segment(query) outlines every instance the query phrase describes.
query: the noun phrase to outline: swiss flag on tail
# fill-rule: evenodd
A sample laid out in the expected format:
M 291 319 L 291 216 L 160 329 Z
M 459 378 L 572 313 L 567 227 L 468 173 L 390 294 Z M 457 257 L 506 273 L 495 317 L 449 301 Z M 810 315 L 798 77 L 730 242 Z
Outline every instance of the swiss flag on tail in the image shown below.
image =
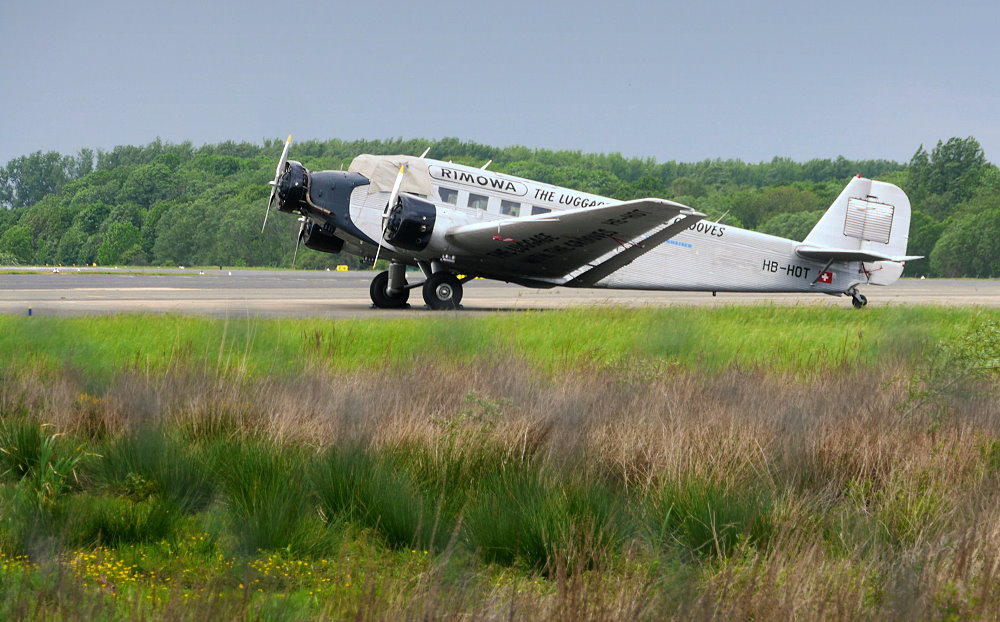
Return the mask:
M 833 273 L 828 271 L 824 271 L 820 273 L 817 282 L 828 284 L 833 282 Z

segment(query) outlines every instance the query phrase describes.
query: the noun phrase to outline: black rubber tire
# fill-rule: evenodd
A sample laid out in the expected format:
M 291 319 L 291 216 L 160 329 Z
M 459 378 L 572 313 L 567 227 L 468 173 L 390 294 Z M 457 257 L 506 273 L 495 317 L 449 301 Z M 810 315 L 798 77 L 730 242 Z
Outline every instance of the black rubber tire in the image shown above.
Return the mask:
M 401 293 L 394 296 L 389 295 L 387 291 L 389 280 L 389 276 L 388 271 L 382 271 L 371 281 L 370 292 L 371 299 L 376 308 L 391 309 L 401 308 L 406 307 L 410 292 L 410 289 L 404 289 Z
M 453 274 L 446 272 L 438 272 L 430 276 L 423 285 L 423 297 L 426 304 L 431 310 L 455 310 L 459 308 L 463 293 L 462 283 Z
M 852 303 L 854 307 L 860 309 L 867 305 L 867 298 L 859 293 L 852 297 Z

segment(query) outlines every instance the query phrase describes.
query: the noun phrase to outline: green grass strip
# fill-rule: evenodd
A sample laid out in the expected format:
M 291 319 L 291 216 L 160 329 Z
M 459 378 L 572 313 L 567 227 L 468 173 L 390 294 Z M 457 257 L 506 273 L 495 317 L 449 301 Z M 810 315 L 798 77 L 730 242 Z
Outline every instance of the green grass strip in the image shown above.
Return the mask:
M 732 305 L 716 308 L 688 307 L 652 308 L 590 308 L 467 316 L 453 314 L 388 321 L 381 319 L 216 319 L 171 315 L 130 314 L 68 318 L 0 316 L 0 368 L 8 372 L 27 366 L 41 371 L 76 367 L 100 381 L 120 372 L 139 370 L 155 374 L 186 369 L 256 376 L 262 374 L 295 375 L 310 369 L 349 371 L 414 367 L 430 360 L 459 365 L 478 359 L 506 356 L 523 359 L 541 372 L 556 373 L 580 367 L 598 368 L 642 361 L 663 361 L 697 370 L 716 371 L 735 366 L 798 374 L 848 367 L 879 365 L 920 356 L 930 344 L 963 331 L 986 318 L 1000 319 L 1000 312 L 986 309 L 924 306 L 872 308 L 859 311 L 842 308 Z

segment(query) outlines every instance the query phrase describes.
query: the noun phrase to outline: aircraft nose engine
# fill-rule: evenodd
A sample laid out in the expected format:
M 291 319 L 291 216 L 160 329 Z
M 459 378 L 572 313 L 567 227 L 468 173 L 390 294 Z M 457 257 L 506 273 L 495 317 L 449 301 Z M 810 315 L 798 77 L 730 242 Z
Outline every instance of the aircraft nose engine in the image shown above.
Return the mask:
M 298 210 L 301 203 L 305 202 L 309 184 L 309 175 L 307 169 L 300 163 L 296 161 L 288 161 L 277 185 L 277 195 L 279 199 L 278 207 L 281 212 L 293 212 Z

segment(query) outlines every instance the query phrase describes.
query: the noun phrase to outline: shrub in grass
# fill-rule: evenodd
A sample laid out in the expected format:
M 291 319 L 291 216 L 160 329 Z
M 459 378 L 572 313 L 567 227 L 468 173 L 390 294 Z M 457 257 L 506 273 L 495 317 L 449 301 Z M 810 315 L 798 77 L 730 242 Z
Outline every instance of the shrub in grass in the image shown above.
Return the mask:
M 209 464 L 213 465 L 215 477 L 224 501 L 232 533 L 235 537 L 237 547 L 244 553 L 278 549 L 301 550 L 308 539 L 306 518 L 310 508 L 304 483 L 305 459 L 303 453 L 295 448 L 282 447 L 262 441 L 245 441 L 216 442 L 207 449 Z
M 624 508 L 624 500 L 600 481 L 579 479 L 551 482 L 545 481 L 537 468 L 510 468 L 494 473 L 483 480 L 465 514 L 463 523 L 467 540 L 485 561 L 509 565 L 519 562 L 533 569 L 551 572 L 560 567 L 575 570 L 590 568 L 618 551 L 631 528 L 629 516 Z
M 654 492 L 651 507 L 654 538 L 662 544 L 676 543 L 697 557 L 727 557 L 739 542 L 746 542 L 755 546 L 766 545 L 774 528 L 771 518 L 772 499 L 769 492 L 751 485 L 731 489 L 717 482 L 695 478 L 686 478 L 679 481 L 666 481 Z
M 93 474 L 102 486 L 115 494 L 127 497 L 134 501 L 143 501 L 156 493 L 174 505 L 177 510 L 183 513 L 197 512 L 207 506 L 211 499 L 213 492 L 207 469 L 200 462 L 192 451 L 161 429 L 147 428 L 135 433 L 122 436 L 112 441 L 100 450 L 101 458 L 94 461 Z
M 312 470 L 310 480 L 325 519 L 329 522 L 344 520 L 375 531 L 384 538 L 387 544 L 395 548 L 418 547 L 433 547 L 443 543 L 449 535 L 449 529 L 438 524 L 440 517 L 418 487 L 409 473 L 383 457 L 376 457 L 359 448 L 333 448 L 319 459 Z
M 0 422 L 0 475 L 11 481 L 18 481 L 38 466 L 40 462 L 43 444 L 45 439 L 42 428 L 36 423 L 27 419 L 19 417 L 3 418 Z
M 529 565 L 544 565 L 547 558 L 543 530 L 530 518 L 542 514 L 548 495 L 535 470 L 518 469 L 506 472 L 495 472 L 481 481 L 475 495 L 463 517 L 464 534 L 469 544 L 487 562 L 511 565 L 518 559 L 529 559 Z
M 43 510 L 51 510 L 56 504 L 60 496 L 67 491 L 76 479 L 77 467 L 85 456 L 83 448 L 66 443 L 61 434 L 49 432 L 47 425 L 39 425 L 25 419 L 0 420 L 0 451 L 2 470 L 1 474 L 9 480 L 13 480 L 27 494 L 33 497 L 36 504 Z
M 0 500 L 0 549 L 11 553 L 45 557 L 54 552 L 59 539 L 61 502 L 76 477 L 76 470 L 84 455 L 82 449 L 66 444 L 60 435 L 51 432 L 48 428 L 26 418 L 12 417 L 0 420 L 0 483 Z
M 923 540 L 933 538 L 951 507 L 940 473 L 926 472 L 907 473 L 895 471 L 882 486 L 877 486 L 869 479 L 849 482 L 846 491 L 846 503 L 840 513 L 840 522 L 849 522 L 858 526 L 854 540 L 859 541 L 862 528 L 867 529 L 869 537 L 874 533 L 882 541 L 902 549 L 913 547 Z
M 79 545 L 103 544 L 110 546 L 163 541 L 172 541 L 175 537 L 180 514 L 176 506 L 168 500 L 155 496 L 139 501 L 121 497 L 108 496 L 75 495 L 67 499 L 62 513 L 64 537 L 68 542 Z
M 52 509 L 39 506 L 36 493 L 25 485 L 3 484 L 0 488 L 0 552 L 13 556 L 26 554 L 35 557 L 39 554 L 54 553 L 58 542 L 59 526 Z

